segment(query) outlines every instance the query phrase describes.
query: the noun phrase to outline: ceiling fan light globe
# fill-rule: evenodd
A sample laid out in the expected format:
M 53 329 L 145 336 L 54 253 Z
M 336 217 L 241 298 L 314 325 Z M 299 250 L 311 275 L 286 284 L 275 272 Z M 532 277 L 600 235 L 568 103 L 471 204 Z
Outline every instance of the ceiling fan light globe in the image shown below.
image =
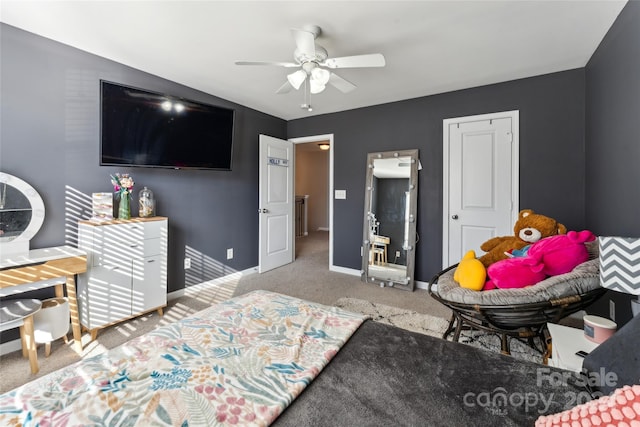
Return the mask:
M 310 81 L 310 93 L 312 94 L 316 94 L 320 93 L 324 91 L 326 87 L 324 84 L 321 84 L 316 81 L 312 79 Z
M 317 67 L 318 68 L 314 68 L 311 74 L 312 81 L 314 81 L 323 86 L 327 84 L 330 78 L 331 73 L 328 70 Z
M 305 80 L 307 75 L 306 74 L 303 70 L 299 70 L 295 72 L 288 75 L 287 74 L 287 78 L 290 84 L 297 90 L 299 89 L 302 84 Z

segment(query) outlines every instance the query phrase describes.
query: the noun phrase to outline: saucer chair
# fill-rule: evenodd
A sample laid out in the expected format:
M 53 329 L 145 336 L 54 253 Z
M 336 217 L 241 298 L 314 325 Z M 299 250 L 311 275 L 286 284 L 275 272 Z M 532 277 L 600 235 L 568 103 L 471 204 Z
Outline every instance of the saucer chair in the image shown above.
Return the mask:
M 501 338 L 501 352 L 510 355 L 508 336 L 527 340 L 530 346 L 537 350 L 533 339 L 538 336 L 542 343 L 542 353 L 545 349 L 546 322 L 556 323 L 563 318 L 585 308 L 604 294 L 606 290 L 600 286 L 598 251 L 597 242 L 586 243 L 589 253 L 589 260 L 577 266 L 571 272 L 550 277 L 531 286 L 517 289 L 496 289 L 488 291 L 475 291 L 460 287 L 453 277 L 457 264 L 447 268 L 433 277 L 428 286 L 428 292 L 432 297 L 452 310 L 452 315 L 447 329 L 442 336 L 445 340 L 453 332 L 453 341 L 458 342 L 462 330 L 479 330 L 498 334 Z

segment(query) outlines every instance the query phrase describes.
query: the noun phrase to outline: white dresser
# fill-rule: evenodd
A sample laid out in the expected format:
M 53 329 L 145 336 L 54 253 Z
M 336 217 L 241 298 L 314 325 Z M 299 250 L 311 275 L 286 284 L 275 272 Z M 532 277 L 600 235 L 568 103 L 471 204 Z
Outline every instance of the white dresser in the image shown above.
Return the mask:
M 87 273 L 78 275 L 77 292 L 81 324 L 91 331 L 155 310 L 162 314 L 162 309 L 167 304 L 167 263 L 168 221 L 166 217 L 153 217 L 149 218 L 133 218 L 129 220 L 116 220 L 99 223 L 88 221 L 79 221 L 78 247 L 87 253 Z

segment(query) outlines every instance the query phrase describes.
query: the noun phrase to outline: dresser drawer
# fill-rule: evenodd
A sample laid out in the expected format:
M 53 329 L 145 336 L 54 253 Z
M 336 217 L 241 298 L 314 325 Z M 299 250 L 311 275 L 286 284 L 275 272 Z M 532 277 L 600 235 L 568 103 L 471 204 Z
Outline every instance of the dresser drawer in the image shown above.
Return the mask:
M 144 234 L 143 239 L 153 239 L 162 237 L 166 237 L 167 231 L 167 220 L 159 220 L 157 221 L 149 221 L 144 224 Z
M 161 254 L 163 247 L 163 243 L 164 239 L 160 238 L 155 238 L 151 239 L 145 239 L 144 244 L 143 256 L 148 257 L 157 255 Z

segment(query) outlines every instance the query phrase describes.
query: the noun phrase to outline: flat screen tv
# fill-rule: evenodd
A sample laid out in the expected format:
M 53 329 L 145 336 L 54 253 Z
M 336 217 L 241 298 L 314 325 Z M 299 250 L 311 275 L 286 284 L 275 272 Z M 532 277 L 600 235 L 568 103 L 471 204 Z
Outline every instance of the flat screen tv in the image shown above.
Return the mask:
M 106 165 L 152 167 L 182 169 L 202 169 L 231 170 L 234 127 L 234 110 L 202 103 L 173 96 L 130 87 L 101 80 L 101 141 L 100 164 Z

